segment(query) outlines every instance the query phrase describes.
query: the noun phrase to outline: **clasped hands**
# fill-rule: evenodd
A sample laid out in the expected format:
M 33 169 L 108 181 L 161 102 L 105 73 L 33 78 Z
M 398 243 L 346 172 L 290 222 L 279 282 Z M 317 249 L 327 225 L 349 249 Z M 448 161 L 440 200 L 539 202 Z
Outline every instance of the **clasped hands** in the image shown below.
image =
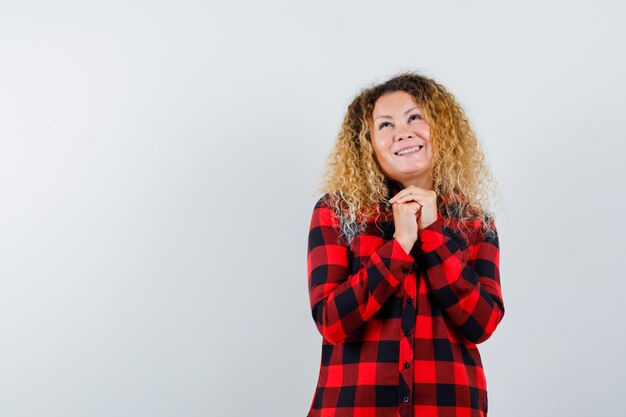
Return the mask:
M 395 228 L 394 236 L 401 244 L 407 253 L 410 251 L 413 245 L 418 238 L 418 232 L 429 226 L 437 220 L 437 196 L 435 191 L 417 187 L 413 185 L 412 184 L 400 191 L 388 201 L 392 204 Z

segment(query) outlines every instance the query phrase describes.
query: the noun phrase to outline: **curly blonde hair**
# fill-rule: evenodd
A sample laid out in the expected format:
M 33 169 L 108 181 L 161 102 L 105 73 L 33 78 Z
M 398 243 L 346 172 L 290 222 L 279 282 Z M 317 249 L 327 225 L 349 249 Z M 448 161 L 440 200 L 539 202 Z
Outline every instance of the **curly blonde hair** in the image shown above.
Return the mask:
M 466 238 L 466 232 L 480 230 L 482 235 L 495 236 L 494 214 L 488 207 L 489 193 L 495 189 L 495 181 L 486 163 L 483 152 L 463 110 L 454 97 L 444 86 L 425 76 L 409 71 L 397 75 L 385 82 L 362 89 L 349 105 L 338 133 L 334 149 L 329 156 L 317 191 L 323 194 L 328 205 L 333 208 L 340 221 L 340 237 L 348 245 L 356 235 L 363 232 L 368 221 L 379 217 L 392 218 L 392 208 L 388 201 L 390 197 L 390 179 L 385 176 L 376 159 L 371 141 L 370 125 L 375 102 L 384 94 L 397 91 L 404 91 L 410 94 L 423 109 L 425 119 L 431 127 L 434 155 L 432 176 L 438 207 L 444 218 L 444 227 L 452 227 Z

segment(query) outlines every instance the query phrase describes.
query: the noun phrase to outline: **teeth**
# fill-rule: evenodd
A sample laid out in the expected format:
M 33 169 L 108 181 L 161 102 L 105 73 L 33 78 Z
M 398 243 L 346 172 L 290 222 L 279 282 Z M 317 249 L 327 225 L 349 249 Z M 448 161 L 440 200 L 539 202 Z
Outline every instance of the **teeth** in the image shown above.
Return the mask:
M 420 150 L 423 146 L 417 146 L 412 148 L 406 149 L 395 154 L 399 155 L 402 155 Z

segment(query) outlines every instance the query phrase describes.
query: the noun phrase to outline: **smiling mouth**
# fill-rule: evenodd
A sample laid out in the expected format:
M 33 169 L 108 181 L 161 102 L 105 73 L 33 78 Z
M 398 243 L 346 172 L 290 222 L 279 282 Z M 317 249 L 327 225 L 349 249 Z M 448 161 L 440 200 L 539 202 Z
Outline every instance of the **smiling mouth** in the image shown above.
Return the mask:
M 423 148 L 423 145 L 419 145 L 417 146 L 400 151 L 395 153 L 395 155 L 400 156 L 401 156 L 417 152 Z

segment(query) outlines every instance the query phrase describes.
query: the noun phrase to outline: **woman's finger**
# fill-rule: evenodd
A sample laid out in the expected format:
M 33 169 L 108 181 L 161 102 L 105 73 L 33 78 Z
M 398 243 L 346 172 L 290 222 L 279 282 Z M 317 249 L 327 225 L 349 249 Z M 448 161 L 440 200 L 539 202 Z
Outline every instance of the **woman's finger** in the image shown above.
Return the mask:
M 405 193 L 404 195 L 400 196 L 394 196 L 393 203 L 401 203 L 411 201 L 415 201 L 421 204 L 420 199 L 422 202 L 426 196 L 427 198 L 427 195 L 419 192 L 413 191 L 414 192 Z
M 401 199 L 414 194 L 417 195 L 423 195 L 425 191 L 426 190 L 423 190 L 418 187 L 413 186 L 409 186 L 409 187 L 399 191 L 399 192 L 392 197 L 389 201 L 391 202 L 395 202 L 399 199 Z

